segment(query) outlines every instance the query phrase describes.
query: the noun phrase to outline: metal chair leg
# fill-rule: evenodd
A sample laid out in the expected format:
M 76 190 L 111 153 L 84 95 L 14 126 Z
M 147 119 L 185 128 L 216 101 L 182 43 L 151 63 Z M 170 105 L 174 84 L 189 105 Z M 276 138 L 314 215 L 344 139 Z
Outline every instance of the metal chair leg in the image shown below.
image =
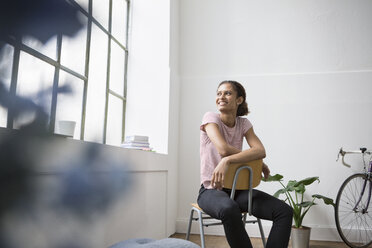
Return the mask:
M 193 220 L 197 220 L 199 221 L 200 235 L 201 244 L 201 248 L 205 248 L 205 247 L 204 226 L 202 213 L 199 209 L 193 208 L 191 210 L 189 221 L 189 223 L 186 235 L 186 240 L 189 240 L 191 230 L 192 222 Z M 256 223 L 258 224 L 261 237 L 263 243 L 263 247 L 266 247 L 266 241 L 261 221 L 258 217 Z M 242 220 L 245 227 L 246 223 L 247 213 L 244 213 L 242 217 Z M 198 218 L 194 218 L 194 212 L 195 210 L 198 214 Z M 254 221 L 250 223 L 254 223 L 256 221 Z
M 199 218 L 200 234 L 201 244 L 201 248 L 205 248 L 204 230 L 203 220 L 202 216 L 202 212 L 198 210 L 197 210 Z
M 263 228 L 261 222 L 261 221 L 258 217 L 257 220 L 261 236 L 262 241 L 263 243 L 263 247 L 266 247 L 266 240 L 264 234 Z
M 246 221 L 247 215 L 245 212 L 243 215 L 242 221 L 243 219 L 244 227 L 246 226 Z
M 189 221 L 188 228 L 186 236 L 186 240 L 189 240 L 190 233 L 191 231 L 191 227 L 193 219 L 194 209 L 191 209 L 191 211 Z

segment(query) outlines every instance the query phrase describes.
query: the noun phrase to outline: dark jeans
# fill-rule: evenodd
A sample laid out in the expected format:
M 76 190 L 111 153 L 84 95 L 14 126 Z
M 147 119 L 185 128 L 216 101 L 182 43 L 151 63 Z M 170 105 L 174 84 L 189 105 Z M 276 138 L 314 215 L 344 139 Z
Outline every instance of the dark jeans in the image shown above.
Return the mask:
M 230 200 L 230 190 L 226 189 L 222 190 L 210 189 L 206 189 L 202 186 L 199 192 L 198 201 L 199 206 L 208 214 L 214 218 L 222 220 L 227 240 L 231 248 L 251 248 L 252 246 L 248 235 L 244 227 L 241 216 L 241 212 L 247 211 L 248 192 L 244 190 L 238 190 L 235 194 L 235 200 Z M 284 248 L 288 247 L 289 238 L 291 229 L 293 211 L 291 207 L 282 201 L 270 195 L 258 190 L 253 190 L 252 197 L 252 214 L 256 217 L 261 219 L 274 221 L 267 241 L 266 248 Z

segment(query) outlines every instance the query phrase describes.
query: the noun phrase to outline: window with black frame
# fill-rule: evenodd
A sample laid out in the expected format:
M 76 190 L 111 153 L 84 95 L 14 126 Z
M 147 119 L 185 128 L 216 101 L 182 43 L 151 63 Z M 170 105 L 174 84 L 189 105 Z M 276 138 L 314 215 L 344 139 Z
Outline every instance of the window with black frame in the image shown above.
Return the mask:
M 121 144 L 124 138 L 127 70 L 128 52 L 128 36 L 130 0 L 65 0 L 79 9 L 79 17 L 84 26 L 74 37 L 58 35 L 50 39 L 46 44 L 42 44 L 37 40 L 31 37 L 9 38 L 1 52 L 0 69 L 3 82 L 9 91 L 19 96 L 27 97 L 43 107 L 50 117 L 49 124 L 50 132 L 58 133 L 58 124 L 62 121 L 72 121 L 76 123 L 74 138 L 83 140 L 115 145 Z M 33 116 L 23 116 L 19 118 L 14 118 L 12 112 L 0 107 L 0 127 L 17 129 Z M 72 89 L 72 94 L 53 93 L 53 88 L 60 87 L 68 84 Z M 40 92 L 50 92 L 50 94 L 40 94 Z

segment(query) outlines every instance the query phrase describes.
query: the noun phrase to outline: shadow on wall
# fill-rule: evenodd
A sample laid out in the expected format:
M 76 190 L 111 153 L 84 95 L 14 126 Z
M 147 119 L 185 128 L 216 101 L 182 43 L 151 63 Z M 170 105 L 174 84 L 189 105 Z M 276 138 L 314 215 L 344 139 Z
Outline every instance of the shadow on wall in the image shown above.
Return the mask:
M 53 188 L 38 188 L 38 176 L 35 171 L 46 144 L 51 143 L 53 138 L 48 131 L 48 125 L 49 117 L 41 106 L 36 105 L 32 100 L 12 95 L 5 87 L 3 83 L 3 76 L 0 70 L 0 105 L 12 113 L 15 118 L 25 113 L 33 113 L 34 119 L 17 130 L 0 138 L 0 247 L 12 248 L 19 247 L 74 248 L 94 247 L 90 231 L 97 217 L 105 213 L 114 202 L 130 185 L 130 178 L 123 168 L 123 161 L 117 161 L 104 156 L 99 145 L 95 144 L 88 146 L 82 154 L 68 159 L 68 165 L 59 167 L 67 169 L 59 173 Z M 77 10 L 74 5 L 67 0 L 3 0 L 0 5 L 0 52 L 10 37 L 32 36 L 44 44 L 52 37 L 58 34 L 73 36 L 82 26 L 77 17 Z M 69 87 L 57 88 L 58 93 L 72 94 Z M 39 97 L 48 94 L 52 94 L 52 90 L 40 92 Z M 46 198 L 41 192 L 49 191 Z

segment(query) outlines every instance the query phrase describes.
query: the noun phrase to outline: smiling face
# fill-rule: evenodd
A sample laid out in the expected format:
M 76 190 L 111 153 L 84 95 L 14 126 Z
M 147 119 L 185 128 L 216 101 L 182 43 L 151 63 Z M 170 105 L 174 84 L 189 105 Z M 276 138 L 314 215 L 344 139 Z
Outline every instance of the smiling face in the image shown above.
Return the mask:
M 234 88 L 230 83 L 222 83 L 217 90 L 216 100 L 216 104 L 219 111 L 225 113 L 230 112 L 236 114 L 239 105 L 242 103 L 243 99 L 242 97 L 237 97 L 237 93 Z

